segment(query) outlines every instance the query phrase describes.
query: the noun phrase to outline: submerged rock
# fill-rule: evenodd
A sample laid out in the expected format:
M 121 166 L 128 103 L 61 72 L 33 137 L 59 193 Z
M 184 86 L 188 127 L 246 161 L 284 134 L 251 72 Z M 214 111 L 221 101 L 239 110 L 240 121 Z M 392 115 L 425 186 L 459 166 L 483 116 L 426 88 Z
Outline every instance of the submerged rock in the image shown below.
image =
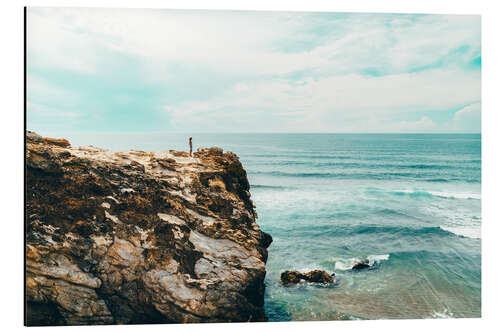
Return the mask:
M 301 273 L 295 270 L 288 270 L 281 273 L 280 279 L 283 285 L 287 285 L 296 284 L 303 280 L 309 282 L 321 283 L 330 284 L 335 282 L 335 273 L 331 274 L 331 276 L 328 272 L 321 270 L 315 270 L 305 273 Z
M 26 144 L 26 289 L 28 325 L 59 325 L 200 322 L 266 321 L 263 306 L 265 267 L 268 247 L 272 240 L 271 236 L 261 231 L 257 224 L 246 173 L 237 156 L 218 149 L 199 150 L 192 159 L 183 152 L 145 152 L 134 150 L 116 153 L 94 147 L 71 147 L 66 140 L 44 138 L 29 131 Z

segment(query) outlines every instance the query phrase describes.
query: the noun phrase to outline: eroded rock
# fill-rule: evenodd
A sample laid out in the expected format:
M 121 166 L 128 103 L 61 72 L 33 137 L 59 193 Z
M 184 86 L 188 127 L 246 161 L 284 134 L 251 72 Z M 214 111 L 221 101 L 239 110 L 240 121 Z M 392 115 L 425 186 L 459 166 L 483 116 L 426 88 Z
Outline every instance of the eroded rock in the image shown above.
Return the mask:
M 358 270 L 371 267 L 369 261 L 370 260 L 363 260 L 358 262 L 353 265 L 352 270 Z
M 304 274 L 305 278 L 305 280 L 309 282 L 324 283 L 334 283 L 335 281 L 335 275 L 334 273 L 331 275 L 325 271 L 321 270 L 314 270 Z
M 280 279 L 283 285 L 289 285 L 296 284 L 303 280 L 309 282 L 328 284 L 335 283 L 335 273 L 329 274 L 328 272 L 321 270 L 314 270 L 306 273 L 302 273 L 298 271 L 294 270 L 288 270 L 281 273 Z
M 43 138 L 33 132 L 27 132 L 27 183 L 26 288 L 28 325 L 63 325 L 196 322 L 266 321 L 263 309 L 266 250 L 273 238 L 260 230 L 256 222 L 256 213 L 250 197 L 246 173 L 236 155 L 217 148 L 200 149 L 192 159 L 184 152 L 145 152 L 134 150 L 116 153 L 95 147 L 71 147 L 66 140 Z
M 47 138 L 49 137 L 45 138 L 44 137 L 44 141 L 49 144 L 54 145 L 61 147 L 69 147 L 70 145 L 69 141 L 65 139 Z

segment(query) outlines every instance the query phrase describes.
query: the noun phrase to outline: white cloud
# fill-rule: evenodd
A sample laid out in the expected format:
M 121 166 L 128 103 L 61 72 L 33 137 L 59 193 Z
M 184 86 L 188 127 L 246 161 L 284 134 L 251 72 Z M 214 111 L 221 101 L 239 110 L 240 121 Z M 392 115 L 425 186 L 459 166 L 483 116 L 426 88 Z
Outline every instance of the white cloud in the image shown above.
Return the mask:
M 218 72 L 236 75 L 248 75 L 281 74 L 303 70 L 315 70 L 319 73 L 349 73 L 368 66 L 386 68 L 391 71 L 401 72 L 411 67 L 423 66 L 434 63 L 455 49 L 465 44 L 470 46 L 466 54 L 467 58 L 480 51 L 480 28 L 478 16 L 419 16 L 410 21 L 406 16 L 361 14 L 332 19 L 307 13 L 267 12 L 179 11 L 140 9 L 50 8 L 29 8 L 28 13 L 28 47 L 32 60 L 38 64 L 66 68 L 84 72 L 94 72 L 99 69 L 99 49 L 121 52 L 142 58 L 149 67 L 148 75 L 158 79 L 168 74 L 167 64 L 180 63 L 196 68 L 205 67 Z M 298 43 L 317 42 L 313 48 L 298 48 L 293 52 L 286 52 L 276 47 L 288 41 Z M 317 25 L 330 31 L 329 36 L 318 36 L 312 31 Z
M 423 118 L 417 123 L 405 122 L 397 123 L 393 118 L 420 111 L 449 109 L 480 100 L 480 77 L 453 70 L 434 70 L 417 73 L 392 75 L 380 77 L 372 77 L 360 75 L 348 75 L 334 76 L 316 79 L 310 78 L 298 85 L 286 80 L 268 80 L 239 83 L 224 94 L 207 101 L 190 102 L 177 106 L 166 106 L 166 111 L 170 113 L 176 128 L 187 128 L 195 122 L 206 123 L 207 119 L 214 121 L 211 130 L 223 130 L 223 124 L 216 121 L 219 117 L 246 119 L 248 124 L 253 124 L 258 118 L 251 115 L 246 116 L 240 113 L 255 110 L 265 110 L 269 119 L 280 118 L 280 122 L 267 124 L 266 129 L 276 131 L 372 131 L 383 128 L 392 131 L 397 127 L 402 131 L 414 131 L 419 127 L 431 125 L 428 118 Z
M 402 121 L 398 123 L 396 123 L 393 127 L 393 131 L 396 132 L 422 132 L 431 131 L 435 130 L 437 126 L 436 125 L 433 121 L 426 116 L 424 116 L 419 120 L 411 122 L 412 121 Z
M 477 102 L 469 105 L 456 112 L 453 117 L 452 124 L 452 129 L 459 131 L 466 131 L 481 132 L 481 102 Z
M 291 21 L 279 23 L 280 18 L 284 14 L 264 13 L 255 16 L 242 12 L 215 12 L 152 10 L 144 9 L 39 8 L 29 8 L 28 13 L 28 53 L 36 65 L 70 69 L 81 72 L 96 72 L 99 61 L 99 49 L 110 50 L 138 57 L 151 65 L 151 72 L 160 73 L 165 64 L 181 62 L 196 67 L 203 66 L 233 73 L 252 71 L 258 73 L 285 72 L 302 68 L 304 59 L 297 61 L 294 56 L 282 59 L 278 53 L 269 52 L 270 41 L 281 39 L 290 31 Z
M 43 13 L 44 11 L 40 9 L 29 8 L 27 12 L 27 62 L 28 66 L 55 68 L 62 70 L 70 70 L 85 73 L 96 73 L 97 69 L 97 54 L 94 49 L 97 45 L 90 35 L 84 32 L 77 32 L 67 28 L 60 20 L 64 19 L 57 16 L 51 16 L 40 15 L 39 10 Z
M 27 100 L 40 102 L 47 101 L 52 101 L 57 100 L 60 106 L 67 106 L 75 103 L 81 98 L 79 94 L 71 89 L 71 87 L 64 88 L 60 86 L 53 84 L 49 81 L 37 75 L 32 74 L 28 74 L 27 79 Z
M 30 117 L 37 118 L 38 121 L 45 118 L 48 120 L 53 121 L 54 118 L 59 119 L 59 121 L 66 121 L 70 119 L 74 119 L 80 117 L 80 113 L 76 112 L 69 111 L 65 109 L 58 109 L 45 105 L 31 102 L 27 102 L 27 112 Z
M 172 124 L 177 131 L 207 130 L 274 131 L 377 131 L 397 129 L 407 131 L 439 129 L 439 125 L 424 114 L 405 118 L 406 114 L 427 111 L 446 110 L 480 102 L 480 71 L 463 69 L 464 65 L 480 55 L 480 16 L 354 14 L 331 17 L 322 14 L 273 12 L 174 11 L 153 9 L 28 8 L 28 63 L 31 68 L 58 69 L 100 75 L 120 56 L 134 60 L 134 69 L 143 74 L 139 79 L 168 91 L 175 78 L 167 83 L 172 67 L 177 68 L 175 75 L 181 75 L 179 68 L 189 68 L 194 81 L 198 73 L 214 73 L 214 86 L 221 75 L 236 82 L 233 87 L 204 99 L 167 102 L 163 110 L 171 116 Z M 465 126 L 466 115 L 457 113 L 450 127 L 459 128 Z M 286 74 L 302 72 L 292 80 Z M 37 82 L 30 77 L 28 83 L 36 88 Z M 363 75 L 367 70 L 383 76 Z M 53 88 L 49 94 L 57 95 Z M 411 121 L 400 119 L 419 119 Z
M 86 115 L 79 112 L 74 108 L 82 99 L 80 95 L 68 87 L 67 89 L 50 83 L 50 82 L 36 75 L 28 74 L 27 81 L 27 103 L 26 107 L 27 117 L 27 125 L 30 130 L 39 130 L 41 125 L 43 127 L 55 126 L 62 123 L 64 127 L 70 126 Z M 58 102 L 54 106 L 54 101 Z

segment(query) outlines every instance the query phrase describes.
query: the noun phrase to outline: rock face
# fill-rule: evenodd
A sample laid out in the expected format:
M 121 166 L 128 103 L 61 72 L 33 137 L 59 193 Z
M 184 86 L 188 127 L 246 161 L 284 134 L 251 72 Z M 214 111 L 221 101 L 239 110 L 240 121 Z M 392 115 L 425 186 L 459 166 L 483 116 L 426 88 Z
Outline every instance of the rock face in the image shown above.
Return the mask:
M 328 272 L 321 270 L 315 270 L 305 273 L 301 273 L 295 270 L 292 271 L 288 270 L 281 273 L 280 279 L 283 285 L 288 285 L 296 284 L 303 280 L 309 282 L 321 283 L 330 284 L 335 282 L 335 273 L 331 274 L 331 276 Z
M 145 152 L 141 151 L 113 152 L 93 147 L 72 148 L 66 140 L 44 138 L 28 131 L 26 157 L 26 275 L 27 325 L 59 325 L 254 321 L 264 321 L 263 300 L 267 248 L 273 239 L 256 225 L 256 214 L 250 195 L 246 173 L 236 155 L 216 148 L 198 150 L 191 159 L 183 152 Z

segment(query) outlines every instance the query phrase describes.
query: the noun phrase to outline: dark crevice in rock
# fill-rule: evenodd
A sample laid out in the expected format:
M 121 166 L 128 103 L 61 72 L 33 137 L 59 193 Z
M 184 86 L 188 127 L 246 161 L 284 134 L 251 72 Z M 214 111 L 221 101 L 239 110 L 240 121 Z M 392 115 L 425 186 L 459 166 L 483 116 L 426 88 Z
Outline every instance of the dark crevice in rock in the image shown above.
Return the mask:
M 59 310 L 57 305 L 52 302 L 42 303 L 44 302 L 38 302 L 28 301 L 26 305 L 26 322 L 27 326 L 54 326 L 65 325 L 66 323 Z

